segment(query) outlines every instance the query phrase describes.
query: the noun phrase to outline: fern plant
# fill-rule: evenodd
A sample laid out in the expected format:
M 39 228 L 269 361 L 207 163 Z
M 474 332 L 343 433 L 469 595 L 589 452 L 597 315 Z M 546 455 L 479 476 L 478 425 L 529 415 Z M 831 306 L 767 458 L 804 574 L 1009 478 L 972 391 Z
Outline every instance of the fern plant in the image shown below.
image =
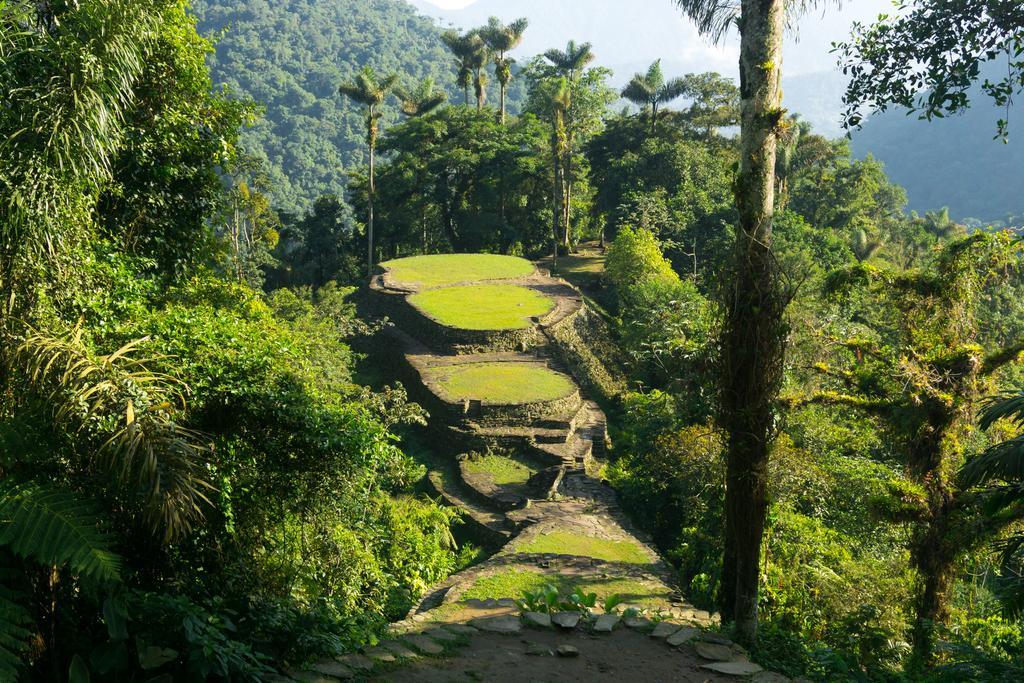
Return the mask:
M 121 559 L 109 550 L 111 543 L 110 538 L 100 530 L 99 514 L 91 501 L 81 499 L 70 492 L 44 486 L 35 482 L 16 482 L 6 479 L 0 481 L 0 545 L 23 559 L 29 559 L 43 565 L 68 566 L 75 575 L 98 584 L 105 584 L 120 581 Z
M 112 540 L 102 530 L 98 512 L 92 503 L 69 492 L 31 481 L 18 482 L 7 478 L 0 480 L 0 548 L 20 558 L 45 566 L 62 567 L 83 582 L 100 587 L 120 582 L 122 559 L 110 550 Z M 31 634 L 32 618 L 24 605 L 26 597 L 13 586 L 17 576 L 10 570 L 0 567 L 0 680 L 16 680 L 21 658 Z
M 22 654 L 27 647 L 27 643 L 32 634 L 30 628 L 32 621 L 30 614 L 24 605 L 26 597 L 22 592 L 13 587 L 14 582 L 20 577 L 10 569 L 0 566 L 0 680 L 16 680 L 22 660 Z

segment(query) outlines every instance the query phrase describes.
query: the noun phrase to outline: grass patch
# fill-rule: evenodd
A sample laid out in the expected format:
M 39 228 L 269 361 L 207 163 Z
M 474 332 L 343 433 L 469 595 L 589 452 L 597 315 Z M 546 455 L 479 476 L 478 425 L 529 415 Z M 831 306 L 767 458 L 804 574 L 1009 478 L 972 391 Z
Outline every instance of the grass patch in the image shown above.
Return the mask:
M 554 301 L 534 290 L 520 286 L 499 284 L 450 287 L 426 290 L 410 297 L 409 302 L 426 315 L 444 325 L 455 328 L 473 330 L 499 330 L 527 328 L 530 324 L 529 317 L 546 315 L 554 306 Z
M 522 553 L 538 553 L 559 554 L 590 557 L 606 561 L 633 564 L 651 564 L 651 559 L 641 546 L 628 541 L 614 541 L 566 532 L 553 532 L 532 539 L 529 543 L 515 547 L 516 551 Z
M 669 600 L 671 591 L 663 585 L 654 586 L 632 579 L 614 578 L 580 581 L 571 576 L 547 574 L 538 571 L 518 570 L 480 578 L 461 596 L 462 600 L 474 599 L 478 600 L 512 598 L 517 599 L 522 597 L 525 593 L 538 590 L 549 584 L 555 585 L 561 593 L 568 594 L 576 587 L 588 593 L 597 593 L 599 602 L 618 594 L 626 603 L 645 606 L 656 606 Z
M 394 280 L 399 283 L 427 288 L 481 280 L 510 279 L 527 276 L 534 272 L 534 265 L 527 260 L 515 257 L 489 254 L 450 254 L 420 256 L 385 262 L 380 265 L 390 271 Z
M 518 460 L 508 457 L 490 454 L 469 459 L 465 464 L 466 471 L 474 474 L 488 476 L 494 484 L 499 486 L 518 485 L 524 485 L 536 471 Z
M 437 366 L 425 371 L 426 380 L 433 385 L 451 401 L 467 399 L 499 404 L 521 404 L 553 400 L 569 395 L 575 387 L 568 377 L 540 365 L 516 362 L 495 362 Z

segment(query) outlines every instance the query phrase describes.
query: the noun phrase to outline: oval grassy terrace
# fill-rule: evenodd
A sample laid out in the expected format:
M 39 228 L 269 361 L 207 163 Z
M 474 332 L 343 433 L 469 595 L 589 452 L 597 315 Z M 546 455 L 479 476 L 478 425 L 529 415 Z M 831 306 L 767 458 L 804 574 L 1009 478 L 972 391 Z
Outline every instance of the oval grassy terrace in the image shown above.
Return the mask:
M 507 405 L 524 404 L 551 401 L 567 396 L 576 390 L 573 382 L 564 375 L 537 364 L 517 362 L 491 362 L 436 366 L 425 371 L 425 380 L 448 400 L 452 402 L 469 399 L 491 404 Z
M 457 329 L 491 331 L 529 328 L 531 317 L 544 315 L 554 308 L 556 302 L 536 291 L 522 286 L 502 284 L 479 284 L 429 289 L 409 297 L 409 303 L 430 318 L 443 325 Z
M 445 254 L 418 256 L 385 262 L 380 265 L 390 273 L 391 280 L 396 284 L 424 289 L 485 280 L 514 279 L 528 276 L 534 273 L 535 269 L 532 263 L 522 258 L 490 254 Z

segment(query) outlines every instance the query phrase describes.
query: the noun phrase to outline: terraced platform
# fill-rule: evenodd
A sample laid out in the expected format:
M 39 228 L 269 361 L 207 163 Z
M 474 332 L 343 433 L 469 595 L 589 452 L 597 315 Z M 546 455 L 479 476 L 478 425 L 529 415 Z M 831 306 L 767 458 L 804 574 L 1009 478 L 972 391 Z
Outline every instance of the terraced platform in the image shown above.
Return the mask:
M 382 350 L 400 350 L 388 368 L 431 413 L 428 437 L 437 460 L 428 480 L 438 497 L 463 511 L 466 531 L 492 553 L 489 559 L 431 588 L 403 622 L 393 625 L 394 640 L 358 656 L 327 662 L 299 680 L 362 678 L 386 680 L 476 680 L 488 670 L 487 680 L 553 680 L 569 670 L 495 674 L 489 660 L 470 678 L 457 677 L 442 664 L 421 658 L 426 656 L 461 657 L 452 648 L 487 644 L 492 635 L 520 633 L 524 621 L 542 629 L 552 629 L 550 615 L 521 616 L 515 601 L 525 594 L 552 584 L 566 595 L 574 589 L 597 594 L 598 604 L 586 614 L 566 617 L 571 626 L 534 638 L 572 637 L 591 632 L 624 644 L 631 629 L 669 641 L 671 657 L 657 666 L 669 676 L 652 680 L 719 680 L 723 662 L 731 673 L 754 674 L 761 668 L 744 661 L 744 654 L 718 643 L 717 660 L 704 657 L 716 636 L 700 631 L 717 623 L 716 616 L 690 606 L 675 589 L 671 569 L 620 511 L 615 494 L 598 476 L 608 443 L 605 414 L 580 386 L 599 386 L 600 370 L 578 350 L 566 350 L 564 341 L 587 333 L 578 323 L 585 310 L 581 294 L 567 283 L 537 270 L 530 262 L 509 257 L 460 255 L 443 257 L 420 257 L 383 264 L 384 271 L 372 280 L 368 296 L 370 310 L 393 321 L 376 345 Z M 495 307 L 494 286 L 514 289 L 505 301 L 537 303 L 537 307 L 508 312 Z M 592 680 L 619 680 L 588 672 Z M 621 606 L 602 608 L 611 597 Z M 490 643 L 507 655 L 507 645 Z M 483 319 L 499 324 L 477 325 Z

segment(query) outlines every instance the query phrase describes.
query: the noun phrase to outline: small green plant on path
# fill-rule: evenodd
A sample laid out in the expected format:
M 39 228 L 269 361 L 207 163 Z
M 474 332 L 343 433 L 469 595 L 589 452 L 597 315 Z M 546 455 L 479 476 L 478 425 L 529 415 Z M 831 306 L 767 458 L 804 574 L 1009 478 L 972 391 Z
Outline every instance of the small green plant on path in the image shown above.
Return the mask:
M 515 362 L 498 362 L 454 365 L 430 368 L 425 374 L 426 380 L 452 401 L 467 399 L 499 404 L 521 404 L 553 400 L 567 396 L 574 390 L 574 385 L 568 377 L 540 365 Z
M 567 595 L 562 595 L 555 584 L 547 584 L 538 590 L 525 592 L 521 599 L 517 600 L 517 606 L 524 612 L 542 612 L 551 613 L 559 611 L 575 611 L 589 614 L 597 605 L 597 593 L 588 593 L 578 588 L 574 589 Z
M 410 297 L 409 302 L 427 316 L 444 325 L 460 329 L 477 330 L 499 330 L 522 329 L 529 327 L 531 317 L 545 315 L 555 307 L 553 300 L 534 290 L 521 286 L 502 284 L 479 284 L 427 290 Z
M 488 254 L 450 254 L 420 256 L 386 262 L 380 265 L 388 270 L 397 283 L 425 288 L 435 287 L 486 280 L 521 278 L 532 274 L 536 268 L 529 261 L 516 257 Z
M 525 544 L 516 546 L 517 552 L 571 555 L 589 557 L 607 561 L 634 564 L 649 564 L 652 560 L 639 544 L 628 541 L 615 541 L 562 531 L 557 531 L 535 537 Z

